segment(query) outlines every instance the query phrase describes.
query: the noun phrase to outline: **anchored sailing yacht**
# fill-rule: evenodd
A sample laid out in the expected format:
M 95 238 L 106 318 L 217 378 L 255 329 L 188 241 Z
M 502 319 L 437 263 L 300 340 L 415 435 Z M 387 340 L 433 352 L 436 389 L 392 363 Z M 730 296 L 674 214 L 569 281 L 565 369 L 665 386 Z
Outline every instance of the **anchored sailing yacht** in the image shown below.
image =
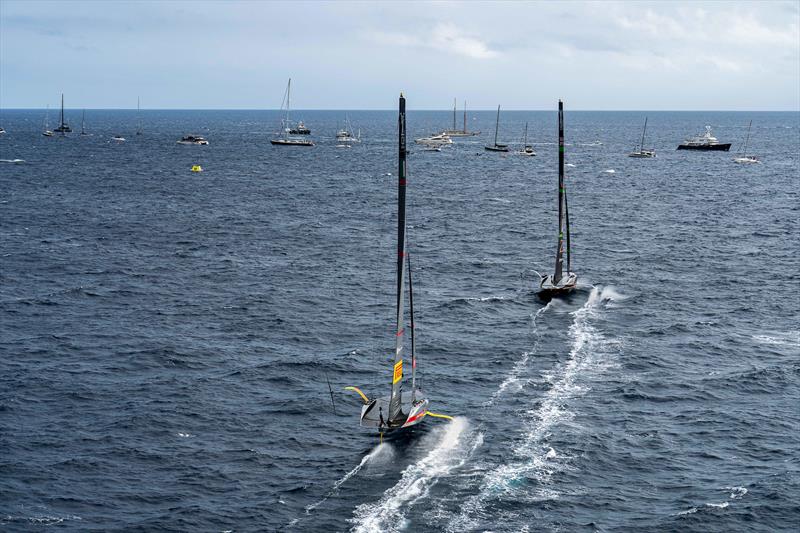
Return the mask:
M 523 144 L 523 148 L 520 150 L 514 153 L 518 155 L 529 156 L 537 156 L 532 146 L 527 143 L 528 124 L 526 121 L 525 130 Z
M 53 131 L 49 130 L 49 105 L 48 103 L 46 110 L 46 112 L 43 124 L 43 130 L 42 134 L 47 137 L 51 137 L 54 136 Z
M 353 129 L 348 116 L 346 116 L 345 123 L 345 127 L 336 132 L 336 141 L 341 144 L 356 143 L 361 142 L 360 133 L 360 129 L 357 136 L 353 134 Z
M 136 135 L 142 135 L 142 126 L 141 122 L 140 105 L 140 99 L 137 95 L 137 128 Z
M 466 101 L 464 102 L 463 125 L 463 129 L 461 130 L 456 129 L 456 100 L 454 97 L 453 118 L 453 122 L 452 129 L 445 130 L 441 133 L 450 137 L 466 137 L 479 135 L 480 131 L 471 132 L 467 130 L 467 120 Z
M 707 125 L 705 127 L 706 130 L 704 134 L 696 136 L 692 138 L 687 138 L 685 142 L 677 147 L 678 150 L 690 150 L 713 151 L 729 151 L 732 143 L 721 143 L 713 136 L 711 126 Z
M 286 109 L 285 119 L 282 119 L 281 130 L 281 136 L 271 139 L 270 141 L 272 145 L 287 146 L 314 146 L 314 143 L 308 139 L 295 137 L 291 137 L 298 129 L 291 127 L 290 116 L 290 102 L 291 78 L 288 79 L 287 89 L 280 109 Z M 300 126 L 305 127 L 301 122 Z
M 85 127 L 85 108 L 82 113 L 81 128 L 80 136 L 89 136 L 90 134 L 86 132 Z
M 755 156 L 747 156 L 747 147 L 748 145 L 750 132 L 752 124 L 752 119 L 749 124 L 743 150 L 741 156 L 734 158 L 734 162 L 742 164 L 760 163 L 760 160 Z
M 564 135 L 563 102 L 559 100 L 558 122 L 559 134 L 558 142 L 559 146 L 558 200 L 558 241 L 554 275 L 541 276 L 539 296 L 544 299 L 566 294 L 575 289 L 577 285 L 577 275 L 571 270 L 571 255 L 570 232 L 567 197 L 565 185 L 564 160 Z M 566 274 L 564 270 L 564 250 L 566 244 Z M 566 242 L 563 237 L 566 232 Z
M 500 144 L 497 142 L 498 138 L 499 120 L 500 109 L 500 105 L 498 105 L 496 124 L 496 127 L 493 145 L 489 145 L 485 146 L 485 150 L 489 151 L 502 152 L 508 152 L 509 150 L 507 144 Z
M 646 117 L 639 149 L 633 152 L 628 155 L 629 157 L 638 158 L 652 158 L 656 157 L 655 149 L 645 149 L 644 144 L 647 122 L 647 117 Z
M 61 99 L 61 105 L 60 124 L 54 131 L 55 133 L 59 133 L 64 136 L 67 133 L 71 133 L 72 131 L 71 127 L 65 122 L 64 113 L 64 96 L 62 92 Z
M 450 418 L 427 412 L 429 401 L 416 382 L 416 370 L 417 364 L 414 339 L 413 295 L 410 257 L 408 253 L 406 231 L 406 189 L 407 185 L 406 144 L 406 101 L 401 93 L 399 101 L 399 115 L 398 124 L 399 142 L 398 171 L 398 219 L 397 256 L 396 309 L 395 351 L 390 395 L 376 398 L 370 399 L 356 387 L 346 387 L 346 389 L 357 392 L 363 400 L 360 421 L 362 427 L 376 427 L 383 433 L 384 431 L 410 427 L 419 423 L 427 415 Z M 409 331 L 410 335 L 411 377 L 410 390 L 403 390 L 404 380 L 404 361 L 403 356 L 406 332 L 405 321 L 405 295 L 406 273 L 408 273 Z

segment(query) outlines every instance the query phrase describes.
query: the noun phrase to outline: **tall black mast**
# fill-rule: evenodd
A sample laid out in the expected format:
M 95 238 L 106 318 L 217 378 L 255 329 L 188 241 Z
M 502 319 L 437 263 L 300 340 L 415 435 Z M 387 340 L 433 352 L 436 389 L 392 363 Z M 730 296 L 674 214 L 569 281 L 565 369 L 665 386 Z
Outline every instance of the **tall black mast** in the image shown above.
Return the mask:
M 397 284 L 396 289 L 397 303 L 395 356 L 393 369 L 392 388 L 389 407 L 389 419 L 390 423 L 402 416 L 401 410 L 403 366 L 404 314 L 404 300 L 403 296 L 404 288 L 406 257 L 406 127 L 405 99 L 401 92 L 399 100 L 398 131 L 398 226 L 397 249 Z
M 562 277 L 563 248 L 564 240 L 563 230 L 564 222 L 564 196 L 565 192 L 564 187 L 564 132 L 563 109 L 563 102 L 559 99 L 558 122 L 558 142 L 559 146 L 558 150 L 559 156 L 558 185 L 558 242 L 554 275 L 553 278 L 553 284 L 558 284 Z

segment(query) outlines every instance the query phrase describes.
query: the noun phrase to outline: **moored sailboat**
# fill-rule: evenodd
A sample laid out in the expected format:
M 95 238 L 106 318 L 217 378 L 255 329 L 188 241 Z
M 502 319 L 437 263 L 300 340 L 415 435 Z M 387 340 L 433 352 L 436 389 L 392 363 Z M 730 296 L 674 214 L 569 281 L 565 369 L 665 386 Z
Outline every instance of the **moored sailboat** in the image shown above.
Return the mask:
M 570 228 L 564 168 L 565 164 L 565 156 L 563 102 L 559 99 L 558 122 L 559 135 L 558 140 L 559 151 L 558 176 L 558 239 L 554 274 L 541 277 L 539 296 L 544 299 L 566 294 L 575 289 L 577 285 L 577 275 L 572 271 L 571 256 Z M 564 258 L 566 254 L 566 265 L 564 265 Z
M 62 92 L 61 99 L 61 106 L 60 121 L 60 125 L 53 132 L 58 133 L 63 136 L 67 133 L 71 133 L 72 131 L 71 127 L 66 123 L 64 115 L 64 96 Z
M 494 138 L 494 144 L 485 146 L 485 150 L 489 151 L 502 152 L 508 152 L 509 150 L 507 144 L 498 143 L 499 118 L 500 114 L 500 105 L 498 105 L 496 121 L 496 126 Z
M 411 264 L 407 246 L 406 221 L 407 154 L 406 147 L 406 101 L 401 92 L 399 103 L 398 132 L 398 216 L 397 251 L 396 310 L 395 351 L 392 370 L 391 391 L 389 396 L 370 399 L 357 387 L 345 387 L 360 394 L 363 401 L 360 418 L 361 427 L 377 427 L 381 432 L 409 427 L 418 424 L 428 414 L 439 417 L 450 418 L 444 415 L 437 415 L 427 411 L 429 400 L 417 385 L 416 374 L 417 361 L 415 348 L 413 300 L 413 287 L 411 275 Z M 405 323 L 405 294 L 406 274 L 408 275 L 409 330 L 410 336 L 411 376 L 410 391 L 404 391 L 404 355 L 406 330 Z
M 522 149 L 515 152 L 515 154 L 519 155 L 528 156 L 537 156 L 532 146 L 528 144 L 527 140 L 528 130 L 528 124 L 526 121 Z
M 734 162 L 742 164 L 760 163 L 760 161 L 755 155 L 747 156 L 747 149 L 749 141 L 749 137 L 752 124 L 752 119 L 749 124 L 743 149 L 741 155 L 734 158 Z
M 46 110 L 46 112 L 43 123 L 43 130 L 42 135 L 47 137 L 51 137 L 55 134 L 52 133 L 54 132 L 49 129 L 49 105 L 48 103 Z
M 463 137 L 476 136 L 480 134 L 480 131 L 467 131 L 467 118 L 466 101 L 464 102 L 463 123 L 463 130 L 456 129 L 456 117 L 457 107 L 456 100 L 454 97 L 453 118 L 452 129 L 442 131 L 441 134 L 451 137 Z
M 314 146 L 314 144 L 310 139 L 294 137 L 293 136 L 298 129 L 292 128 L 290 120 L 290 104 L 291 78 L 289 78 L 285 95 L 281 108 L 284 109 L 285 103 L 285 118 L 282 120 L 280 136 L 270 140 L 272 145 L 287 146 Z
M 137 128 L 136 135 L 142 135 L 142 127 L 140 109 L 140 97 L 137 96 Z
M 82 112 L 81 129 L 80 135 L 83 136 L 89 136 L 90 134 L 86 132 L 85 125 L 85 108 Z
M 627 156 L 637 158 L 652 158 L 656 157 L 655 149 L 644 149 L 644 142 L 647 124 L 647 118 L 646 116 L 643 131 L 639 148 Z

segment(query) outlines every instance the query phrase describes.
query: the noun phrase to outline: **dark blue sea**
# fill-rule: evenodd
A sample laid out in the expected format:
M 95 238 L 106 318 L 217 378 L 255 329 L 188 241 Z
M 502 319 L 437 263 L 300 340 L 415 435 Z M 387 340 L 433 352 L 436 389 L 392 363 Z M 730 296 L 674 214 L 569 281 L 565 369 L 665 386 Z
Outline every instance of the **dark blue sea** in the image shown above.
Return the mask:
M 42 137 L 43 110 L 4 110 L 0 116 L 0 216 L 0 531 L 52 531 L 665 532 L 798 531 L 800 512 L 800 113 L 571 112 L 566 102 L 566 153 L 573 259 L 581 288 L 568 299 L 543 302 L 536 298 L 537 274 L 553 270 L 557 231 L 556 101 L 551 112 L 502 111 L 499 139 L 519 144 L 527 121 L 536 158 L 484 152 L 494 132 L 494 112 L 470 112 L 469 127 L 484 132 L 433 153 L 409 148 L 409 247 L 413 260 L 419 377 L 435 412 L 455 416 L 453 422 L 430 418 L 404 437 L 379 441 L 378 433 L 358 427 L 359 397 L 343 388 L 354 384 L 371 396 L 389 393 L 394 342 L 397 171 L 396 111 L 348 112 L 364 142 L 338 149 L 333 137 L 345 111 L 299 111 L 317 144 L 312 148 L 273 147 L 267 141 L 279 123 L 277 111 L 142 111 L 139 137 L 136 111 L 85 111 L 88 136 Z M 730 153 L 676 152 L 676 145 L 708 124 L 721 141 L 735 143 Z M 411 94 L 407 127 L 414 138 L 451 126 L 450 112 L 415 112 Z M 627 158 L 640 138 L 645 117 L 656 160 Z M 753 120 L 749 151 L 763 163 L 742 166 L 731 161 Z M 187 133 L 205 136 L 209 146 L 180 146 L 175 141 Z M 68 109 L 67 120 L 79 132 L 82 112 Z

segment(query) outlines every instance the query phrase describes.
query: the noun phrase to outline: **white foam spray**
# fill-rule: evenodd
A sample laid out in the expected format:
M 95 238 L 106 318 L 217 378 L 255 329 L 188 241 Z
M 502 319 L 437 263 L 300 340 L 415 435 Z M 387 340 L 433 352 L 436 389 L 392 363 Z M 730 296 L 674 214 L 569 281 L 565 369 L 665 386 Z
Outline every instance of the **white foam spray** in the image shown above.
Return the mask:
M 379 501 L 359 505 L 354 512 L 354 518 L 350 520 L 354 524 L 353 531 L 363 533 L 397 531 L 403 528 L 407 511 L 419 501 L 427 497 L 431 489 L 440 478 L 447 475 L 464 464 L 472 454 L 483 442 L 483 433 L 469 433 L 467 418 L 457 417 L 444 427 L 434 429 L 434 443 L 430 450 L 420 459 L 410 465 L 402 472 L 400 480 L 392 487 L 385 491 Z M 472 438 L 465 438 L 465 433 L 470 434 Z
M 535 312 L 532 316 L 532 328 L 536 337 L 531 350 L 524 352 L 514 364 L 511 370 L 499 387 L 483 405 L 486 407 L 490 406 L 512 386 L 519 386 L 519 377 L 526 368 L 530 357 L 536 353 L 541 339 L 541 334 L 536 327 L 536 320 L 553 304 L 552 300 Z
M 386 459 L 391 458 L 394 454 L 394 450 L 390 443 L 382 443 L 377 446 L 369 453 L 364 456 L 359 464 L 334 483 L 333 487 L 318 501 L 305 507 L 305 513 L 307 516 L 310 512 L 318 507 L 332 496 L 338 493 L 340 487 L 346 483 L 350 479 L 357 474 L 368 464 L 376 461 L 379 459 Z
M 470 498 L 462 505 L 460 514 L 456 515 L 447 525 L 447 532 L 458 532 L 470 530 L 477 526 L 475 516 L 482 514 L 488 502 L 517 492 L 526 479 L 533 478 L 539 483 L 539 490 L 535 495 L 525 494 L 536 499 L 553 499 L 558 497 L 558 492 L 548 485 L 552 474 L 562 467 L 558 460 L 562 455 L 547 444 L 547 438 L 557 424 L 575 416 L 570 409 L 571 400 L 583 394 L 587 389 L 582 382 L 605 367 L 610 347 L 619 343 L 608 339 L 590 323 L 595 318 L 602 303 L 623 297 L 611 289 L 602 289 L 594 287 L 585 305 L 573 313 L 573 322 L 569 330 L 572 344 L 568 360 L 546 378 L 553 384 L 535 408 L 526 413 L 527 422 L 524 427 L 521 441 L 513 450 L 515 459 L 488 471 L 483 477 L 479 492 Z

